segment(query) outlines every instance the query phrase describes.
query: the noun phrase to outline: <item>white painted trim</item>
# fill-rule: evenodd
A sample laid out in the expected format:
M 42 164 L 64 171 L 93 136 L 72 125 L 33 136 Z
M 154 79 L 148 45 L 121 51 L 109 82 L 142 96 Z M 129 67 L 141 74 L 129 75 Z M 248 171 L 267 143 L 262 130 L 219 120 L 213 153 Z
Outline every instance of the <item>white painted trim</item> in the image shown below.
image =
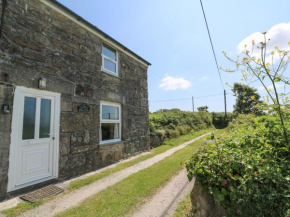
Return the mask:
M 52 179 L 56 178 L 58 177 L 59 157 L 59 145 L 60 113 L 60 93 L 51 92 L 42 90 L 34 89 L 18 86 L 16 86 L 15 90 L 13 107 L 12 122 L 12 128 L 10 150 L 9 162 L 8 179 L 8 183 L 7 190 L 8 192 L 16 190 L 35 184 Z M 16 186 L 16 180 L 17 164 L 16 160 L 17 154 L 17 147 L 19 139 L 17 138 L 20 134 L 18 124 L 19 126 L 19 120 L 20 112 L 23 111 L 23 100 L 21 100 L 21 93 L 25 93 L 32 94 L 36 96 L 42 96 L 45 98 L 46 96 L 53 97 L 55 102 L 54 113 L 55 117 L 54 122 L 54 128 L 55 132 L 53 132 L 55 138 L 54 142 L 53 157 L 54 157 L 52 162 L 53 166 L 52 176 L 42 179 Z
M 107 56 L 103 54 L 103 45 L 107 43 L 103 43 L 102 48 L 102 55 L 101 53 L 102 59 L 102 64 L 101 69 L 102 71 L 110 74 L 117 77 L 121 77 L 119 75 L 119 59 L 118 50 L 116 48 L 109 45 L 106 46 L 110 47 L 115 50 L 116 54 L 116 60 L 114 60 Z M 116 73 L 105 68 L 104 65 L 104 59 L 108 59 L 107 60 L 112 62 L 116 64 Z
M 32 185 L 38 184 L 46 181 L 52 180 L 57 178 L 57 175 L 56 177 L 52 176 L 50 177 L 49 177 L 41 179 L 31 182 L 26 183 L 19 186 L 17 186 L 10 190 L 7 189 L 8 193 L 9 192 L 21 189 L 27 187 L 31 186 Z
M 39 139 L 39 132 L 40 128 L 39 130 L 40 124 L 40 111 L 41 107 L 40 109 L 41 105 L 40 107 L 41 102 L 40 98 L 36 98 L 36 105 L 35 120 L 35 130 L 34 134 L 35 133 L 34 137 L 35 139 Z
M 148 67 L 148 64 L 139 59 L 128 51 L 124 50 L 124 48 L 117 44 L 112 41 L 104 36 L 94 29 L 90 27 L 78 20 L 73 16 L 62 9 L 58 7 L 52 3 L 46 0 L 38 0 L 42 3 L 63 15 L 77 24 L 81 26 L 88 31 L 92 33 L 103 40 L 103 42 L 105 42 L 110 45 L 117 48 L 120 52 L 122 49 L 122 52 L 129 56 L 140 63 Z
M 100 145 L 104 145 L 109 143 L 120 142 L 122 141 L 122 124 L 121 113 L 122 115 L 121 108 L 121 104 L 112 102 L 105 101 L 101 101 L 100 104 L 100 133 L 99 131 L 100 139 Z M 118 123 L 119 125 L 119 139 L 108 140 L 104 141 L 101 140 L 101 124 L 103 123 Z M 119 108 L 119 120 L 103 120 L 102 117 L 102 105 L 104 105 L 115 106 Z
M 117 74 L 105 69 L 106 68 L 101 67 L 101 71 L 111 75 L 115 77 L 120 78 Z M 102 63 L 102 65 L 103 65 L 103 64 Z
M 60 104 L 61 98 L 61 94 L 56 94 L 55 97 L 55 130 L 54 134 L 55 140 L 55 145 L 56 147 L 54 151 L 54 160 L 57 161 L 53 164 L 54 168 L 53 169 L 55 173 L 55 176 L 58 177 L 59 173 L 59 156 L 60 148 L 59 150 L 60 134 L 60 116 L 61 108 Z

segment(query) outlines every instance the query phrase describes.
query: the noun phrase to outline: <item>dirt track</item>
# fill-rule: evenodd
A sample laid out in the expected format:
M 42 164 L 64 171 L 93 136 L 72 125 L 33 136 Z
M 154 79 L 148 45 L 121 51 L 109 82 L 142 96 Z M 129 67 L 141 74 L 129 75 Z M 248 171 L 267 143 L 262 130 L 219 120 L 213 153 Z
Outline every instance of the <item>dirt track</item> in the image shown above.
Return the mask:
M 131 216 L 136 217 L 165 217 L 173 216 L 178 205 L 181 200 L 185 198 L 185 197 L 192 189 L 194 184 L 194 180 L 189 182 L 187 177 L 187 173 L 185 168 L 176 175 L 163 187 L 151 198 L 144 204 Z
M 88 198 L 126 178 L 131 175 L 139 171 L 149 167 L 158 162 L 162 160 L 166 157 L 171 155 L 175 152 L 183 148 L 189 144 L 209 134 L 208 133 L 168 150 L 165 152 L 155 156 L 147 160 L 141 162 L 137 164 L 106 177 L 91 184 L 74 191 L 67 194 L 62 195 L 51 201 L 49 201 L 40 206 L 19 216 L 28 217 L 36 217 L 40 216 L 44 217 L 53 216 L 70 208 L 79 205 L 83 201 Z M 179 176 L 184 177 L 184 172 Z M 179 183 L 182 185 L 182 182 Z

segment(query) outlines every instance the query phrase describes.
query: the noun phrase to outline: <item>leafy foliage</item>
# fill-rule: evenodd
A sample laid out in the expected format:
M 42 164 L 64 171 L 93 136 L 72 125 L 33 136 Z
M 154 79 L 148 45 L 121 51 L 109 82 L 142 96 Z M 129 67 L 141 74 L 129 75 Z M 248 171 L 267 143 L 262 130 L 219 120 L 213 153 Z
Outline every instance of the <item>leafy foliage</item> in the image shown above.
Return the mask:
M 212 114 L 212 118 L 213 126 L 214 124 L 215 128 L 220 129 L 226 128 L 231 121 L 233 120 L 234 114 L 232 113 L 227 113 L 227 118 L 225 118 L 225 116 L 224 112 L 213 112 L 210 114 Z
M 261 103 L 260 98 L 261 98 L 259 94 L 255 88 L 250 87 L 250 86 L 238 83 L 234 83 L 234 85 L 232 89 L 233 92 L 236 97 L 236 103 L 234 106 L 234 113 L 246 114 L 253 113 L 257 115 L 261 115 L 262 114 L 262 110 L 258 106 L 257 108 L 257 104 Z
M 263 35 L 264 40 L 257 43 L 252 39 L 252 44 L 248 47 L 247 43 L 244 46 L 244 51 L 239 55 L 238 55 L 236 60 L 233 59 L 227 56 L 226 52 L 223 51 L 223 53 L 228 60 L 235 64 L 236 69 L 227 69 L 224 71 L 231 72 L 240 71 L 244 77 L 240 80 L 245 80 L 249 85 L 249 82 L 253 83 L 258 81 L 262 84 L 264 89 L 268 95 L 266 95 L 267 101 L 270 99 L 273 105 L 273 108 L 278 115 L 282 127 L 283 135 L 285 141 L 290 149 L 290 144 L 288 136 L 286 127 L 284 123 L 286 119 L 285 114 L 283 111 L 282 107 L 289 106 L 289 104 L 285 103 L 283 98 L 290 94 L 290 93 L 286 91 L 286 86 L 290 85 L 289 78 L 284 74 L 290 62 L 290 50 L 286 49 L 282 50 L 276 45 L 274 50 L 269 49 L 268 45 L 270 42 L 270 38 L 267 37 L 267 32 L 264 32 Z M 284 85 L 284 93 L 279 93 L 277 89 L 278 85 Z M 288 42 L 289 47 L 290 46 L 290 42 Z M 269 82 L 271 85 L 267 86 Z M 242 60 L 239 59 L 242 57 Z
M 195 113 L 191 112 L 182 111 L 178 109 L 174 109 L 170 110 L 161 110 L 150 114 L 150 132 L 155 134 L 159 136 L 162 141 L 167 138 L 175 138 L 181 135 L 187 134 L 191 131 L 197 131 L 208 128 L 212 126 L 212 118 L 211 114 L 203 112 L 202 113 L 196 112 Z
M 210 107 L 207 106 L 200 106 L 202 107 L 197 107 L 197 110 L 200 112 L 208 112 L 208 108 Z
M 242 115 L 239 119 L 233 121 L 229 127 L 229 133 L 223 138 L 212 143 L 205 144 L 192 158 L 187 164 L 188 176 L 191 180 L 196 175 L 196 181 L 200 182 L 205 190 L 210 192 L 216 200 L 220 200 L 227 211 L 229 216 L 281 217 L 286 216 L 290 208 L 290 163 L 289 152 L 283 136 L 283 130 L 278 117 L 274 116 L 264 116 L 258 117 Z M 290 121 L 285 123 L 288 131 L 290 127 Z

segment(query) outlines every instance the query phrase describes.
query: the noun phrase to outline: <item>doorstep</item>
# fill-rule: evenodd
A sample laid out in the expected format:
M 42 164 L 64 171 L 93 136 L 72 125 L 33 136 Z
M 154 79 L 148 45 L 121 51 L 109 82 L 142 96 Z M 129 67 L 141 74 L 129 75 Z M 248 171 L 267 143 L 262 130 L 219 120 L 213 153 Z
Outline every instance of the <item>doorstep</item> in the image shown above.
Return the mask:
M 0 211 L 11 208 L 17 206 L 20 202 L 24 201 L 19 198 L 21 197 L 14 197 L 16 198 L 9 199 L 0 203 Z

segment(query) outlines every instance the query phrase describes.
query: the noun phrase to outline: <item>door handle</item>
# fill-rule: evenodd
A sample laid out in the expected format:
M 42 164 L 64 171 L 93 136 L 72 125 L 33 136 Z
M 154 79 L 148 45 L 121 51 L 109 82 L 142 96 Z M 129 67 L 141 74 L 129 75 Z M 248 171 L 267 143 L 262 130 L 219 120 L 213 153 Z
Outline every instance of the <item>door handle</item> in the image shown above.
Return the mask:
M 54 134 L 48 134 L 53 137 L 51 137 L 53 141 L 54 140 L 55 140 Z

